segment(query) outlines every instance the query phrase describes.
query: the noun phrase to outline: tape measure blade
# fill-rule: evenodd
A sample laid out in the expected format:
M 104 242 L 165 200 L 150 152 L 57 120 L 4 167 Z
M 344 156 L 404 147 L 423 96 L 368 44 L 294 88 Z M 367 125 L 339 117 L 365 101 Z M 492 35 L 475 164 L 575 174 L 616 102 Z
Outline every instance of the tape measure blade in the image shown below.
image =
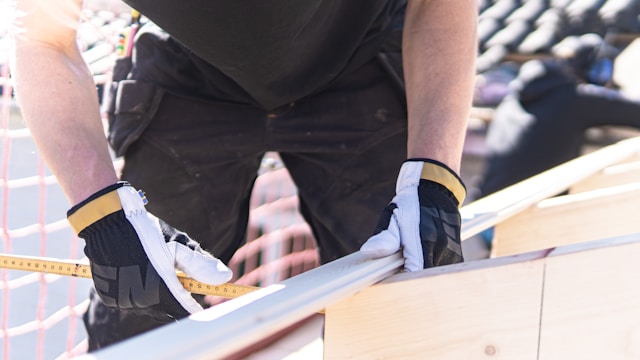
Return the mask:
M 47 273 L 52 274 L 85 278 L 91 278 L 91 269 L 89 265 L 70 260 L 62 260 L 49 258 L 8 254 L 0 254 L 0 267 L 6 269 L 23 271 Z M 205 284 L 188 277 L 182 272 L 177 272 L 177 276 L 184 287 L 190 292 L 205 295 L 212 295 L 229 298 L 234 298 L 256 290 L 259 287 L 232 284 L 212 285 Z
M 179 276 L 179 279 L 183 286 L 190 292 L 203 295 L 210 295 L 228 298 L 235 298 L 256 290 L 259 288 L 249 286 L 230 284 L 212 285 L 206 284 L 184 276 Z
M 88 265 L 68 260 L 54 260 L 47 258 L 27 256 L 17 255 L 12 255 L 0 254 L 0 266 L 7 269 L 23 271 L 48 273 L 53 274 L 67 276 L 73 276 L 87 278 L 91 277 L 90 269 Z

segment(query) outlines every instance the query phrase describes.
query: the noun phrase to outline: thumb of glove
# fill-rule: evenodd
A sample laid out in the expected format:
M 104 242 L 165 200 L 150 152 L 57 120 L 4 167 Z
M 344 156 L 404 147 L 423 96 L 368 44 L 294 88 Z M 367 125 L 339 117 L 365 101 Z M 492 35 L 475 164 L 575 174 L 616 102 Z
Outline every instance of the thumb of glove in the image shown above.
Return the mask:
M 187 234 L 172 227 L 160 219 L 160 225 L 169 249 L 175 260 L 174 266 L 190 277 L 201 282 L 212 285 L 219 285 L 228 282 L 232 277 L 232 271 L 221 261 L 208 252 L 202 249 L 198 243 L 190 238 Z
M 360 251 L 365 255 L 371 258 L 379 258 L 389 256 L 398 251 L 401 245 L 401 239 L 400 230 L 395 212 L 397 208 L 396 203 L 390 203 L 383 211 L 373 236 L 372 236 L 361 246 Z

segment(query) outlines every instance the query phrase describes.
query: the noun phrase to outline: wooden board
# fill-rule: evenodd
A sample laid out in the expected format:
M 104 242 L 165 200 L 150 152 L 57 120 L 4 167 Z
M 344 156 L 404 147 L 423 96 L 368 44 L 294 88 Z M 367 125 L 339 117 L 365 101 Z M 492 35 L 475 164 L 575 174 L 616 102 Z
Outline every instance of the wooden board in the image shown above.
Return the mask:
M 578 193 L 601 188 L 625 184 L 635 182 L 640 182 L 640 161 L 635 161 L 616 165 L 605 168 L 596 174 L 572 185 L 570 189 L 570 193 Z
M 536 359 L 543 268 L 542 253 L 533 253 L 506 258 L 493 259 L 426 270 L 422 272 L 399 274 L 384 282 L 364 290 L 354 296 L 327 308 L 326 313 L 324 359 L 405 359 L 414 358 L 437 359 L 476 359 L 481 358 Z
M 556 197 L 545 200 L 496 225 L 492 251 L 492 256 L 502 256 L 587 241 L 640 232 L 640 182 L 594 190 L 577 194 Z
M 640 263 L 640 236 L 636 235 L 620 240 L 601 242 L 597 248 L 586 249 L 582 246 L 571 246 L 553 251 L 546 260 L 546 271 L 544 291 L 544 304 L 541 323 L 540 359 L 640 359 Z

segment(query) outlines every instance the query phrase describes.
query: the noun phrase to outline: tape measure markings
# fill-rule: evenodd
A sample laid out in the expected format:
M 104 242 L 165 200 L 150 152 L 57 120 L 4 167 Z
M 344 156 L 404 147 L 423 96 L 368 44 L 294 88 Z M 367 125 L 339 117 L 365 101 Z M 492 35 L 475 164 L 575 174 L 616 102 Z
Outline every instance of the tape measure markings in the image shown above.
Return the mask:
M 91 270 L 89 265 L 66 260 L 61 260 L 49 258 L 14 255 L 0 254 L 0 261 L 1 267 L 6 269 L 26 271 L 47 273 L 59 275 L 86 278 L 91 278 Z M 211 295 L 229 298 L 235 298 L 259 289 L 257 287 L 233 284 L 211 285 L 203 283 L 188 277 L 182 273 L 177 274 L 179 280 L 185 289 L 193 293 L 205 295 Z

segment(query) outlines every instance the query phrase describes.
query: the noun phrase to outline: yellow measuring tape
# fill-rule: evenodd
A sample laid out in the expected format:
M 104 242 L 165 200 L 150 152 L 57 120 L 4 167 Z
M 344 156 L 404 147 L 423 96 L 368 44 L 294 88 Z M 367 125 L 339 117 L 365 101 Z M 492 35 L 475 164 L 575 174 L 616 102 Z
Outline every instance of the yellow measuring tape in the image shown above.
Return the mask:
M 40 257 L 0 254 L 0 268 L 26 271 L 47 273 L 66 276 L 71 276 L 85 278 L 91 278 L 91 270 L 89 265 L 75 262 L 74 261 Z M 228 298 L 235 298 L 259 289 L 258 287 L 233 284 L 211 285 L 203 283 L 188 277 L 185 274 L 178 272 L 177 275 L 180 282 L 189 292 L 198 294 L 218 296 Z

